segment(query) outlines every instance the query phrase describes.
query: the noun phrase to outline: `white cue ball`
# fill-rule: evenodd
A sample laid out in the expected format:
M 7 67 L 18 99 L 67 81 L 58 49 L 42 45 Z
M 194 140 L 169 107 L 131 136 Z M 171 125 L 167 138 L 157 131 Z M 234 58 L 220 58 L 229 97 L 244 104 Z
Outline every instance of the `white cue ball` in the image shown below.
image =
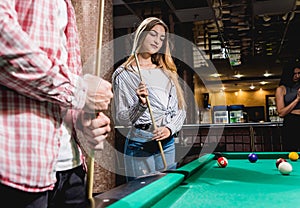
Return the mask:
M 284 175 L 289 175 L 292 171 L 293 169 L 291 164 L 287 162 L 281 162 L 278 167 L 279 172 Z

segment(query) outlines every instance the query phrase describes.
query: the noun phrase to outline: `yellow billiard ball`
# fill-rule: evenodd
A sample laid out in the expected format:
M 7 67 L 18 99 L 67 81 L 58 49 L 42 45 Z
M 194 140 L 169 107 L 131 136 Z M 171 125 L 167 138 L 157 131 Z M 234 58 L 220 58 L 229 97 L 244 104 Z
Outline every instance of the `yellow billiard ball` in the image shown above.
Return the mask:
M 291 161 L 297 161 L 299 158 L 299 154 L 296 152 L 290 152 L 288 156 Z

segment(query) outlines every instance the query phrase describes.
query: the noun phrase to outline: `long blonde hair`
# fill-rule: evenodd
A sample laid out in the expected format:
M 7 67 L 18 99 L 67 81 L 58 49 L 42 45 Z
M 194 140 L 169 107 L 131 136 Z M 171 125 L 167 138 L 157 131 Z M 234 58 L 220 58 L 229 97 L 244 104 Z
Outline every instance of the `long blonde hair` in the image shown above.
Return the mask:
M 131 54 L 128 58 L 123 65 L 125 69 L 129 69 L 131 65 L 135 60 L 134 55 L 139 52 L 141 46 L 147 34 L 145 31 L 149 31 L 156 25 L 160 25 L 164 27 L 166 34 L 166 38 L 165 36 L 164 42 L 159 52 L 151 55 L 152 63 L 156 64 L 158 67 L 162 68 L 165 72 L 171 79 L 175 85 L 177 94 L 178 101 L 178 105 L 180 109 L 185 109 L 186 105 L 182 89 L 178 79 L 177 69 L 170 52 L 169 34 L 168 36 L 169 31 L 168 27 L 161 19 L 154 17 L 148 17 L 140 24 L 135 32 L 132 50 Z

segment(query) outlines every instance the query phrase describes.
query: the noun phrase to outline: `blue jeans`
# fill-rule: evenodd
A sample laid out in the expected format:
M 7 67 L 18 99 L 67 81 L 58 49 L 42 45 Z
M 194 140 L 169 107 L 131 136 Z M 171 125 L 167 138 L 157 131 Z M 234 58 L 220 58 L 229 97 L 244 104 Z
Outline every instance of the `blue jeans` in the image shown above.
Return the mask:
M 125 156 L 124 155 L 125 170 L 127 181 L 133 180 L 134 178 L 150 174 L 154 174 L 164 169 L 164 164 L 161 155 L 157 140 L 155 141 L 150 140 L 153 136 L 152 132 L 145 131 L 140 129 L 133 128 L 129 133 L 126 139 L 124 150 Z M 173 136 L 161 141 L 167 165 L 167 169 L 176 169 L 175 154 L 175 150 L 174 137 Z

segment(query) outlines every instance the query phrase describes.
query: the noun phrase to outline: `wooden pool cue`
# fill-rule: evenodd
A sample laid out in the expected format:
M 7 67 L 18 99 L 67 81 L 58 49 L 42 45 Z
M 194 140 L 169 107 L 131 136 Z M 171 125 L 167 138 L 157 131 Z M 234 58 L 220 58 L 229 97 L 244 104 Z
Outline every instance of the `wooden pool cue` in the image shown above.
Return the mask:
M 147 107 L 148 107 L 150 115 L 154 130 L 158 129 L 157 128 L 156 123 L 153 116 L 151 107 L 150 102 L 148 98 L 148 96 L 144 97 L 146 98 Z M 161 141 L 158 141 L 158 145 L 161 153 L 161 156 L 163 161 L 164 167 L 164 172 L 167 168 L 167 163 L 165 157 L 164 151 L 162 146 Z M 143 81 L 142 76 L 140 71 L 140 67 L 137 55 L 138 54 L 134 53 L 134 57 L 136 62 L 139 74 L 141 81 Z
M 251 148 L 251 152 L 255 152 L 256 151 L 255 148 L 255 142 L 254 131 L 253 126 L 250 126 L 250 138 Z
M 95 71 L 95 75 L 100 77 L 101 67 L 101 55 L 103 30 L 104 10 L 104 1 L 106 0 L 99 0 L 99 12 L 98 25 L 97 44 L 96 62 Z M 88 195 L 88 200 L 89 198 L 92 204 L 91 207 L 94 207 L 93 193 L 94 173 L 94 150 L 92 149 L 91 148 L 90 153 L 88 159 L 88 168 L 87 179 L 88 191 L 87 189 Z M 98 112 L 96 112 L 96 117 L 98 116 Z

